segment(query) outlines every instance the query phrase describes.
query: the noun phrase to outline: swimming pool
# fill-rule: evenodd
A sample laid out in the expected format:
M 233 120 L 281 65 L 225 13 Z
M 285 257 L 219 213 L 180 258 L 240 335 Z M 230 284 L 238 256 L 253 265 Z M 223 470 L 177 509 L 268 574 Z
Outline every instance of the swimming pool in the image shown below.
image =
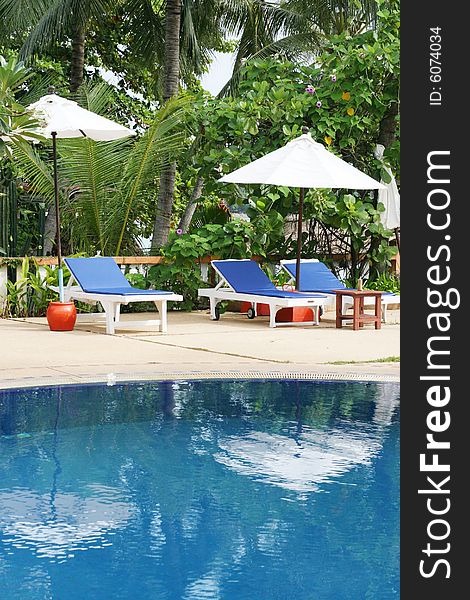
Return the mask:
M 399 597 L 399 393 L 397 384 L 377 383 L 300 381 L 190 381 L 107 386 L 95 385 L 0 392 L 0 587 L 2 600 L 149 599 L 184 600 L 386 600 Z

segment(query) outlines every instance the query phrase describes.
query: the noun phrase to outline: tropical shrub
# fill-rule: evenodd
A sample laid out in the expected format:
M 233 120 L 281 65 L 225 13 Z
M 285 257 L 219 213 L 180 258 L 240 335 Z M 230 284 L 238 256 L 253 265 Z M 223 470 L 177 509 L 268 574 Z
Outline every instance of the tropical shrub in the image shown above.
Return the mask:
M 367 281 L 365 288 L 367 289 L 383 291 L 395 293 L 400 294 L 400 278 L 394 275 L 386 273 L 382 273 L 376 277 L 373 281 Z
M 389 165 L 399 177 L 399 132 L 398 109 L 399 87 L 399 18 L 398 3 L 378 1 L 378 28 L 354 36 L 344 33 L 329 39 L 321 56 L 308 66 L 268 59 L 248 61 L 242 71 L 237 96 L 209 99 L 202 97 L 197 105 L 197 114 L 200 118 L 201 140 L 194 162 L 199 165 L 199 174 L 204 180 L 204 193 L 216 195 L 229 205 L 237 204 L 244 207 L 255 225 L 263 218 L 284 220 L 298 211 L 298 190 L 264 185 L 250 185 L 238 186 L 219 183 L 220 175 L 230 172 L 280 147 L 300 134 L 302 126 L 307 126 L 315 139 L 346 160 L 376 179 L 390 180 L 383 164 Z M 329 228 L 329 242 L 340 236 L 352 256 L 351 279 L 361 276 L 369 265 L 387 264 L 390 254 L 387 248 L 390 235 L 380 224 L 380 213 L 385 208 L 377 202 L 377 195 L 368 191 L 348 193 L 344 190 L 310 190 L 305 197 L 305 219 L 317 221 Z M 384 141 L 384 131 L 391 132 L 387 140 L 383 163 L 373 155 L 376 144 Z M 286 240 L 287 246 L 281 248 L 284 253 L 293 251 L 295 245 Z

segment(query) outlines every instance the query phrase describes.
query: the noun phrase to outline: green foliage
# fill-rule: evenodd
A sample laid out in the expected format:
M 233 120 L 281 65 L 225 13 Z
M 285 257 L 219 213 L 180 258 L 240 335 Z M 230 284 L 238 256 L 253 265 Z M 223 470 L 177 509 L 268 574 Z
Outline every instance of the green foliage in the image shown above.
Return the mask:
M 0 309 L 0 316 L 21 318 L 45 316 L 49 302 L 58 300 L 58 293 L 52 290 L 51 286 L 58 287 L 58 268 L 49 266 L 39 266 L 33 258 L 26 257 L 21 260 L 21 266 L 15 282 L 7 280 L 6 284 L 7 294 L 3 305 Z M 81 302 L 76 302 L 77 312 L 90 312 L 94 308 Z M 70 272 L 64 264 L 63 267 L 64 282 L 66 286 L 70 276 Z
M 283 220 L 298 209 L 298 190 L 261 185 L 241 186 L 219 184 L 220 174 L 228 173 L 280 147 L 301 133 L 302 125 L 307 126 L 316 140 L 325 144 L 329 149 L 377 180 L 385 176 L 383 165 L 373 156 L 383 121 L 393 114 L 399 95 L 399 15 L 398 2 L 377 0 L 379 11 L 376 29 L 353 36 L 346 32 L 329 39 L 321 56 L 310 67 L 268 59 L 248 61 L 243 69 L 237 95 L 221 99 L 202 97 L 196 102 L 196 115 L 200 119 L 201 139 L 195 160 L 200 166 L 199 174 L 204 177 L 204 193 L 220 196 L 229 206 L 235 204 L 244 208 L 255 226 L 259 225 L 264 232 L 270 227 L 279 231 Z M 376 195 L 367 193 L 348 194 L 343 191 L 310 190 L 305 197 L 305 219 L 315 219 L 350 236 L 351 253 L 361 257 L 365 265 L 368 261 L 386 263 L 389 259 L 388 241 L 390 234 L 380 223 L 381 205 L 377 205 Z M 385 162 L 399 176 L 398 138 L 399 139 L 398 119 L 395 124 L 397 141 L 385 150 Z M 284 245 L 278 239 L 269 248 L 265 239 L 265 252 L 282 251 L 286 255 L 294 249 L 288 239 Z
M 244 258 L 254 255 L 264 255 L 264 243 L 260 239 L 261 232 L 249 222 L 236 219 L 223 224 L 207 224 L 196 231 L 180 235 L 172 232 L 168 244 L 163 250 L 164 256 L 172 259 L 178 264 L 182 264 L 196 261 L 208 256 L 216 256 L 220 258 Z
M 22 105 L 17 102 L 15 95 L 22 87 L 31 75 L 22 62 L 20 62 L 13 56 L 7 60 L 2 56 L 0 56 L 0 157 L 11 152 L 10 145 L 13 143 L 25 140 L 27 138 L 40 139 L 44 139 L 36 133 L 38 122 Z
M 198 289 L 206 286 L 201 277 L 199 264 L 195 263 L 190 264 L 185 262 L 184 264 L 177 263 L 169 264 L 162 264 L 151 267 L 148 274 L 148 280 L 152 288 L 156 289 L 171 290 L 176 293 L 183 295 L 184 300 L 181 302 L 169 303 L 169 307 L 174 309 L 186 311 L 201 307 L 201 301 L 198 297 Z
M 385 291 L 400 294 L 400 279 L 394 275 L 386 273 L 381 273 L 372 281 L 370 280 L 366 283 L 365 288 L 373 290 Z
M 57 270 L 47 266 L 42 268 L 42 272 L 37 264 L 28 258 L 22 260 L 21 267 L 16 282 L 6 281 L 7 292 L 5 303 L 2 309 L 3 316 L 8 317 L 32 317 L 44 315 L 50 302 L 56 299 L 57 294 L 49 288 L 53 285 L 58 285 Z

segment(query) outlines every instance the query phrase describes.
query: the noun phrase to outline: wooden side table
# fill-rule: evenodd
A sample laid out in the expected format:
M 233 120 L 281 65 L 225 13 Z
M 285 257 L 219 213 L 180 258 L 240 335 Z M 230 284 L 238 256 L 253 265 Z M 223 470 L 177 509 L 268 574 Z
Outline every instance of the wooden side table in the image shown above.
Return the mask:
M 346 319 L 351 319 L 351 315 L 343 314 L 343 297 L 346 296 L 352 297 L 353 301 L 353 313 L 352 317 L 353 323 L 353 330 L 357 330 L 366 323 L 374 323 L 375 329 L 381 329 L 381 300 L 382 292 L 373 290 L 333 290 L 336 295 L 336 328 L 342 328 L 342 322 Z M 371 297 L 375 298 L 375 309 L 374 314 L 364 314 L 364 298 Z

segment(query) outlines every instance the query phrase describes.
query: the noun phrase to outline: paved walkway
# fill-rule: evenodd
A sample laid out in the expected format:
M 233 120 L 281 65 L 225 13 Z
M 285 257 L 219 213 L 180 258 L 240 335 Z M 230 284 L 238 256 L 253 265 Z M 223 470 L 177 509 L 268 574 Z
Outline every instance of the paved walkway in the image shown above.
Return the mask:
M 399 311 L 391 311 L 389 323 L 377 331 L 369 326 L 356 332 L 347 326 L 339 330 L 335 328 L 332 313 L 325 313 L 320 326 L 293 326 L 270 329 L 266 317 L 259 317 L 252 321 L 237 313 L 225 313 L 218 322 L 212 322 L 206 311 L 189 313 L 169 313 L 169 334 L 150 331 L 123 330 L 112 336 L 104 335 L 102 327 L 80 324 L 71 332 L 51 332 L 44 318 L 21 320 L 0 320 L 0 388 L 80 382 L 213 377 L 286 377 L 371 379 L 399 380 L 399 363 L 381 363 L 376 360 L 399 355 Z M 156 316 L 139 313 L 139 320 Z M 135 315 L 123 315 L 123 319 L 136 319 Z M 332 364 L 340 361 L 347 364 Z

